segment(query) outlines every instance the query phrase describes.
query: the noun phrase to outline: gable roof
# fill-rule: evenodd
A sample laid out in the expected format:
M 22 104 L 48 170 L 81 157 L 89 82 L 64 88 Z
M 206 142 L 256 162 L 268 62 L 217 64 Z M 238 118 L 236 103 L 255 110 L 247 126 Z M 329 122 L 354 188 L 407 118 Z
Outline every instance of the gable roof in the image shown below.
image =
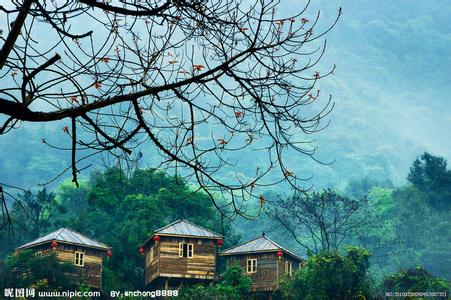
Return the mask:
M 25 249 L 50 242 L 55 241 L 63 243 L 78 245 L 86 247 L 99 249 L 102 250 L 108 250 L 112 248 L 107 245 L 99 242 L 89 238 L 75 231 L 64 227 L 57 230 L 39 238 L 31 242 L 25 244 L 15 249 L 18 250 Z
M 145 241 L 142 245 L 143 246 L 152 239 L 153 235 L 172 236 L 182 236 L 202 238 L 217 239 L 221 239 L 224 237 L 219 234 L 207 229 L 195 224 L 183 219 L 180 219 L 167 225 L 154 231 L 151 237 Z
M 279 245 L 273 241 L 263 234 L 263 235 L 256 238 L 240 244 L 234 247 L 224 250 L 220 254 L 221 256 L 230 255 L 239 255 L 252 253 L 271 252 L 275 252 L 282 251 L 295 258 L 299 260 L 304 260 L 304 259 L 285 248 Z

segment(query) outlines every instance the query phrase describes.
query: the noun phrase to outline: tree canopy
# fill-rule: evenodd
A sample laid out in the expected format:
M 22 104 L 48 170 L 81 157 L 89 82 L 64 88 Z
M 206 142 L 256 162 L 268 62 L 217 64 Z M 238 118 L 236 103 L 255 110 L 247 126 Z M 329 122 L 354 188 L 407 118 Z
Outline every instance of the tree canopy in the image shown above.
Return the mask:
M 370 253 L 364 249 L 353 247 L 349 247 L 345 256 L 335 251 L 327 251 L 316 255 L 310 256 L 305 265 L 294 273 L 294 278 L 285 283 L 282 287 L 284 299 L 360 299 L 365 299 L 371 295 L 371 286 L 368 275 L 369 261 Z

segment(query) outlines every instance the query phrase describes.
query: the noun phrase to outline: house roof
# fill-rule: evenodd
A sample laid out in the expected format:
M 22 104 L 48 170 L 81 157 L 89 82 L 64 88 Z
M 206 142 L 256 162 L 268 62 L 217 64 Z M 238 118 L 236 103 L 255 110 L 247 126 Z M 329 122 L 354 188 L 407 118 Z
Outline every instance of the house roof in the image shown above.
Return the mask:
M 145 245 L 154 235 L 171 236 L 183 236 L 203 238 L 217 239 L 221 239 L 224 237 L 219 234 L 212 231 L 190 222 L 182 219 L 176 221 L 154 231 L 153 235 L 141 245 Z
M 18 250 L 25 249 L 50 242 L 55 241 L 63 243 L 78 245 L 86 247 L 94 248 L 102 250 L 108 250 L 112 248 L 107 245 L 99 242 L 89 238 L 71 229 L 63 227 L 57 230 L 39 238 L 35 240 L 25 244 L 15 249 Z
M 256 238 L 240 244 L 236 246 L 222 251 L 219 255 L 237 255 L 254 253 L 269 252 L 275 252 L 282 251 L 295 258 L 299 260 L 304 260 L 299 256 L 285 248 L 279 245 L 270 239 L 264 234 Z

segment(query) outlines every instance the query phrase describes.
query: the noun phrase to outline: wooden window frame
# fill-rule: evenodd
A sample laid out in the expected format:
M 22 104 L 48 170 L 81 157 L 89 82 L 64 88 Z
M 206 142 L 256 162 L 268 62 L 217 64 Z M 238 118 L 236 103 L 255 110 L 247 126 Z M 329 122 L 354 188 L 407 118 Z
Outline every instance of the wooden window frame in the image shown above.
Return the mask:
M 257 273 L 257 259 L 255 258 L 250 258 L 248 259 L 247 260 L 246 269 L 246 273 L 248 274 L 252 274 Z
M 194 256 L 194 245 L 195 244 L 191 243 L 180 242 L 179 245 L 179 257 L 184 258 L 193 258 Z M 186 247 L 186 257 L 184 254 L 184 245 L 188 245 Z
M 74 265 L 78 267 L 84 267 L 85 257 L 85 253 L 81 251 L 75 251 L 74 254 Z M 77 256 L 78 254 L 78 258 Z
M 149 251 L 146 255 L 147 262 L 149 265 L 152 264 L 152 263 L 154 259 L 154 252 L 153 247 L 154 249 L 153 245 L 149 250 Z

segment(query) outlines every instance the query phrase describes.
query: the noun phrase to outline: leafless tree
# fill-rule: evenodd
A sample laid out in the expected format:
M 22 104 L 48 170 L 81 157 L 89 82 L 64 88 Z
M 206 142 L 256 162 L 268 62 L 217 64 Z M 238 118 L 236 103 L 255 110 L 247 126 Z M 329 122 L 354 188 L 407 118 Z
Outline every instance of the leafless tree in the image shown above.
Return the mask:
M 318 66 L 326 47 L 324 36 L 336 23 L 341 14 L 319 27 L 320 12 L 310 18 L 305 15 L 309 3 L 297 13 L 280 19 L 277 11 L 280 1 L 197 0 L 189 1 L 180 0 L 114 1 L 81 0 L 77 1 L 14 0 L 0 8 L 0 20 L 6 20 L 8 24 L 0 37 L 2 44 L 0 55 L 0 134 L 10 133 L 24 122 L 64 122 L 60 132 L 69 138 L 66 147 L 57 147 L 71 152 L 71 169 L 73 181 L 77 186 L 77 175 L 84 169 L 86 158 L 106 152 L 124 161 L 133 161 L 143 143 L 150 140 L 162 156 L 160 168 L 181 173 L 213 198 L 220 196 L 228 200 L 214 203 L 224 216 L 231 217 L 243 213 L 243 200 L 260 199 L 259 188 L 284 181 L 296 189 L 301 189 L 303 179 L 289 169 L 284 154 L 293 151 L 314 158 L 314 149 L 306 141 L 306 137 L 328 126 L 320 121 L 334 108 L 330 95 L 322 102 L 316 82 L 333 73 L 335 66 L 325 71 Z M 267 165 L 258 167 L 251 178 L 224 175 L 234 170 L 240 153 L 247 149 L 268 153 Z M 268 180 L 266 175 L 273 169 L 280 169 L 278 179 Z M 56 147 L 47 139 L 42 139 L 43 143 Z
M 270 209 L 270 215 L 282 225 L 300 245 L 310 252 L 315 254 L 322 251 L 332 251 L 339 250 L 344 241 L 358 241 L 362 235 L 367 234 L 370 229 L 376 224 L 370 215 L 370 205 L 366 197 L 361 199 L 353 199 L 341 196 L 335 192 L 330 190 L 326 190 L 321 192 L 316 192 L 304 194 L 297 194 L 291 197 L 285 198 L 280 198 Z

